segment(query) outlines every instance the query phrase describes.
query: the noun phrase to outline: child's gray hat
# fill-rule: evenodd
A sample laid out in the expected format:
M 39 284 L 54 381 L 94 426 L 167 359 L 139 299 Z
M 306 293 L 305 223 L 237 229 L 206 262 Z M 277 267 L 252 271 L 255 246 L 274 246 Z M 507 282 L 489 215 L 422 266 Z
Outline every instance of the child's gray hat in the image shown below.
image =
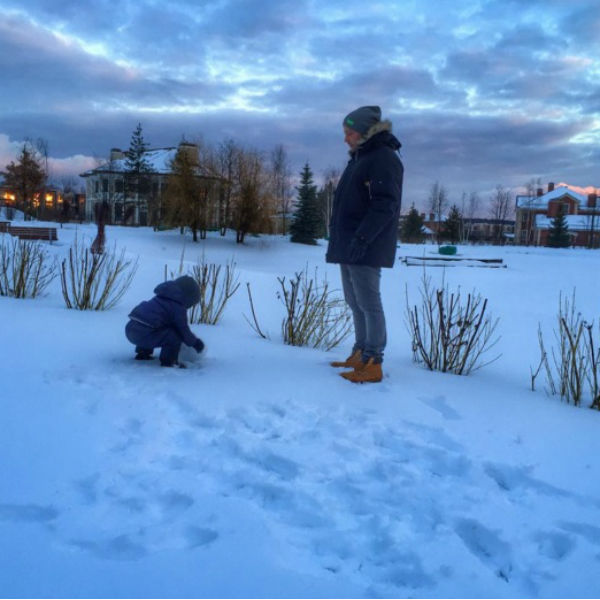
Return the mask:
M 363 106 L 349 113 L 344 119 L 343 124 L 353 130 L 358 132 L 364 136 L 368 132 L 370 128 L 381 120 L 381 110 L 379 106 Z
M 182 276 L 174 280 L 182 292 L 184 304 L 186 308 L 190 308 L 199 302 L 200 298 L 200 288 L 196 280 L 192 276 Z

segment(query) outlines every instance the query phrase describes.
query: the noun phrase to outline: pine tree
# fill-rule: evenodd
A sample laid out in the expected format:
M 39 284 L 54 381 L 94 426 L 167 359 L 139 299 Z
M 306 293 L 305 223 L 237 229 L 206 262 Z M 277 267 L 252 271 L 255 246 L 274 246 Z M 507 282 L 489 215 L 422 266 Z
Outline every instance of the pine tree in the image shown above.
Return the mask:
M 547 244 L 549 247 L 562 248 L 569 247 L 571 242 L 568 230 L 568 225 L 563 207 L 561 206 L 556 216 L 552 220 L 549 231 Z
M 132 135 L 129 148 L 125 153 L 126 158 L 125 163 L 125 172 L 124 176 L 126 193 L 134 198 L 135 202 L 135 208 L 138 213 L 134 220 L 138 224 L 140 220 L 139 212 L 141 199 L 149 196 L 151 184 L 149 174 L 155 170 L 145 156 L 149 146 L 144 139 L 142 131 L 142 127 L 139 122 Z
M 402 225 L 401 233 L 403 241 L 411 243 L 417 243 L 421 242 L 424 236 L 423 229 L 424 219 L 417 210 L 413 204 Z
M 46 180 L 46 174 L 38 158 L 34 149 L 25 144 L 23 147 L 16 163 L 13 161 L 7 165 L 3 174 L 4 178 L 4 185 L 8 188 L 14 190 L 16 197 L 16 206 L 27 215 L 32 216 L 34 212 L 33 200 L 35 195 L 41 192 Z
M 463 218 L 457 206 L 453 205 L 450 210 L 448 217 L 445 222 L 443 228 L 443 236 L 452 243 L 459 242 L 462 236 Z
M 316 240 L 319 236 L 322 230 L 322 221 L 321 210 L 318 204 L 317 195 L 317 189 L 313 182 L 313 175 L 308 163 L 302 169 L 300 185 L 296 188 L 298 192 L 297 201 L 297 209 L 294 215 L 293 221 L 290 227 L 291 239 L 292 242 L 316 245 Z
M 129 172 L 136 173 L 151 172 L 153 169 L 151 165 L 146 158 L 144 154 L 148 151 L 149 146 L 145 141 L 143 136 L 141 123 L 138 124 L 132 135 L 129 148 L 125 153 L 126 158 L 125 165 L 127 171 Z

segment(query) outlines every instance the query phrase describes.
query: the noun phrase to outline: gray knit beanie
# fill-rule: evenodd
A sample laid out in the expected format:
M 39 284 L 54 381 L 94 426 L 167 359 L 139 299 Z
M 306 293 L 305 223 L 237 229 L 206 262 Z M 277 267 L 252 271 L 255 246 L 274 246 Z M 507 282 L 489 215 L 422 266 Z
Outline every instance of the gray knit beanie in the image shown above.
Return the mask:
M 190 308 L 196 304 L 197 304 L 200 299 L 200 288 L 196 280 L 192 276 L 182 276 L 174 280 L 182 292 L 184 304 L 186 308 Z
M 358 132 L 364 136 L 368 132 L 370 128 L 381 120 L 381 110 L 379 106 L 363 106 L 349 113 L 344 119 L 343 124 L 353 130 Z

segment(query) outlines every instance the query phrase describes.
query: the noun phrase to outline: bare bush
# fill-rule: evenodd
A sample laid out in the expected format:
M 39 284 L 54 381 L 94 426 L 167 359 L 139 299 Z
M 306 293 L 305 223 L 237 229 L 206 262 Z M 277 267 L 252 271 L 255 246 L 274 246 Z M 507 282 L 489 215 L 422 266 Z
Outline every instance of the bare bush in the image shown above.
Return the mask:
M 239 286 L 235 263 L 231 260 L 226 264 L 223 271 L 223 266 L 212 263 L 207 263 L 203 257 L 193 268 L 193 276 L 200 288 L 200 302 L 190 310 L 190 323 L 216 324 L 221 317 L 228 300 L 235 294 Z
M 15 239 L 9 241 L 1 240 L 0 245 L 0 296 L 10 296 L 16 298 L 34 298 L 44 291 L 56 275 L 56 260 L 50 259 L 46 251 L 39 242 Z
M 318 284 L 316 269 L 314 277 L 309 277 L 306 269 L 287 282 L 285 277 L 278 278 L 281 288 L 277 295 L 286 308 L 286 316 L 282 323 L 282 331 L 284 343 L 296 346 L 308 346 L 329 350 L 339 344 L 349 335 L 351 328 L 351 315 L 343 299 L 337 296 L 330 289 L 326 280 Z
M 554 331 L 556 345 L 548 353 L 544 342 L 541 323 L 538 327 L 538 337 L 541 355 L 540 364 L 535 374 L 532 374 L 532 389 L 534 389 L 535 378 L 543 365 L 550 394 L 557 395 L 569 404 L 580 406 L 586 395 L 586 389 L 591 399 L 591 407 L 600 410 L 600 358 L 597 343 L 594 338 L 593 323 L 585 320 L 581 313 L 575 309 L 575 289 L 570 300 L 559 294 L 559 307 L 557 317 L 557 327 Z
M 467 295 L 466 301 L 462 302 L 460 290 L 451 293 L 446 285 L 434 290 L 429 279 L 424 274 L 420 291 L 421 297 L 421 307 L 410 305 L 406 290 L 406 321 L 412 342 L 413 358 L 415 362 L 423 362 L 428 369 L 454 373 L 460 375 L 466 375 L 496 360 L 499 355 L 483 363 L 481 358 L 499 341 L 494 336 L 498 321 L 486 316 L 488 300 L 473 292 Z
M 75 239 L 69 250 L 68 258 L 64 259 L 61 264 L 61 278 L 62 292 L 67 308 L 74 308 L 80 310 L 107 310 L 115 306 L 130 286 L 138 266 L 137 258 L 133 261 L 125 258 L 124 249 L 117 255 L 116 251 L 105 251 L 100 254 L 91 252 L 87 246 Z

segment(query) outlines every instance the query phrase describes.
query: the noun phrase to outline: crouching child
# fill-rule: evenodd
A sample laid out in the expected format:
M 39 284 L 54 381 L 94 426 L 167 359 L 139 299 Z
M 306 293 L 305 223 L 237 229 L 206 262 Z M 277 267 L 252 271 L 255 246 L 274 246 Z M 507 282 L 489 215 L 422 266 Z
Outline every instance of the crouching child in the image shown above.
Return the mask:
M 162 367 L 185 366 L 177 361 L 182 343 L 192 347 L 200 354 L 204 348 L 204 343 L 191 332 L 187 320 L 187 310 L 200 301 L 200 288 L 195 279 L 189 276 L 183 276 L 176 279 L 163 282 L 154 289 L 155 296 L 150 300 L 141 302 L 128 315 L 130 319 L 125 328 L 126 337 L 135 346 L 136 360 L 151 360 L 154 348 L 160 348 L 159 359 Z

